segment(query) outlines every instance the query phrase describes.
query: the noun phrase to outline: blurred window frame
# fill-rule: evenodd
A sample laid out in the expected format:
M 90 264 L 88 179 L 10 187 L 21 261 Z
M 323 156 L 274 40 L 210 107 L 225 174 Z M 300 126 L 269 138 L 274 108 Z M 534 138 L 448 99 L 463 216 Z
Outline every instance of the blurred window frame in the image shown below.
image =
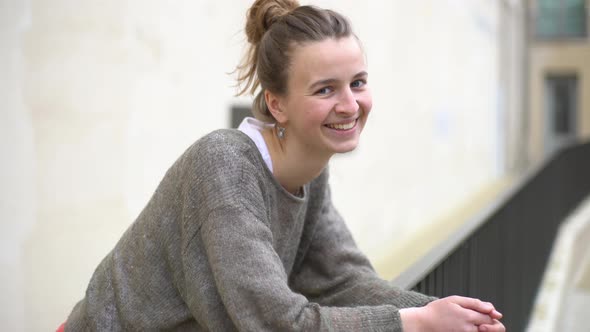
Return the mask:
M 531 30 L 534 39 L 539 40 L 581 39 L 588 39 L 588 19 L 589 13 L 587 0 L 534 0 L 530 2 L 531 6 L 530 10 L 531 16 Z

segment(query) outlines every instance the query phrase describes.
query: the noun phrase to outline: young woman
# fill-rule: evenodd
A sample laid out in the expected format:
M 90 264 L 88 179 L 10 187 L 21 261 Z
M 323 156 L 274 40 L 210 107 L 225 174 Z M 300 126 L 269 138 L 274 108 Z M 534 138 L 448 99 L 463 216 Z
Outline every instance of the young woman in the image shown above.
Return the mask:
M 257 119 L 247 118 L 237 130 L 218 130 L 198 140 L 170 168 L 143 211 L 97 268 L 89 284 L 85 298 L 76 305 L 66 322 L 65 331 L 179 330 L 204 331 L 467 331 L 504 331 L 499 314 L 490 303 L 463 297 L 437 299 L 396 288 L 378 277 L 367 259 L 357 248 L 347 228 L 331 202 L 327 165 L 332 155 L 355 149 L 372 106 L 365 56 L 347 20 L 333 11 L 300 5 L 290 0 L 257 0 L 249 10 L 246 27 L 250 48 L 240 68 L 239 80 L 243 88 L 242 93 L 260 91 L 255 98 L 253 109 Z

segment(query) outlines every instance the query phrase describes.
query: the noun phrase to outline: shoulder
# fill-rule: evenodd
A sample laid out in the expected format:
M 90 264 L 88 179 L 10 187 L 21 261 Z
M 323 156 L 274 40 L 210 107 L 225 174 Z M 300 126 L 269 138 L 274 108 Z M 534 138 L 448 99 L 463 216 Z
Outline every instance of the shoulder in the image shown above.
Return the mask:
M 241 168 L 245 166 L 260 167 L 263 162 L 254 142 L 245 134 L 235 129 L 221 129 L 212 132 L 204 136 L 198 140 L 187 149 L 180 158 L 188 168 L 197 168 L 203 170 L 219 171 L 223 169 L 226 170 L 238 167 Z
M 197 185 L 201 188 L 210 188 L 214 190 L 233 188 L 232 190 L 255 190 L 254 185 L 264 181 L 268 176 L 261 156 L 254 142 L 246 134 L 234 129 L 221 129 L 212 132 L 201 138 L 186 150 L 180 159 L 184 179 L 191 179 L 190 184 Z
M 206 144 L 207 143 L 212 143 L 216 144 L 226 142 L 224 143 L 228 143 L 251 146 L 250 140 L 247 135 L 236 129 L 218 129 L 206 135 L 199 139 L 196 143 Z
M 265 169 L 264 162 L 254 143 L 248 136 L 237 130 L 231 129 L 222 129 L 211 132 L 199 139 L 189 147 L 183 153 L 169 169 L 162 182 L 174 187 L 170 190 L 179 190 L 185 195 L 192 197 L 200 196 L 205 197 L 204 193 L 211 194 L 215 192 L 234 190 L 254 190 L 253 186 L 260 183 L 266 182 L 267 175 Z
M 199 207 L 195 213 L 203 219 L 210 211 L 222 206 L 242 206 L 246 204 L 261 205 L 263 187 L 269 182 L 264 163 L 256 146 L 248 136 L 237 130 L 227 129 L 220 129 L 212 132 L 202 137 L 185 150 L 169 170 L 163 180 L 160 189 L 166 188 L 171 192 L 177 193 L 185 205 L 184 209 L 191 207 Z
M 251 140 L 246 134 L 234 129 L 218 129 L 202 137 L 187 149 L 186 153 L 190 155 L 199 154 L 197 155 L 217 154 L 221 153 L 225 154 L 230 153 L 235 153 L 239 152 L 243 154 L 254 153 L 256 148 L 255 144 Z

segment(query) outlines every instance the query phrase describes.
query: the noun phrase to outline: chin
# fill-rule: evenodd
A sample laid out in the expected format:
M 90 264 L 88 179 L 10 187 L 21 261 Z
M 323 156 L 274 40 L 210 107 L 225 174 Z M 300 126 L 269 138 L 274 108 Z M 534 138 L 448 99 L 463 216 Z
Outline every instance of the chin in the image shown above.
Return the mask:
M 350 142 L 349 144 L 343 145 L 336 147 L 334 147 L 332 151 L 335 153 L 339 154 L 348 153 L 353 151 L 357 148 L 358 144 L 358 141 L 354 141 L 356 142 Z

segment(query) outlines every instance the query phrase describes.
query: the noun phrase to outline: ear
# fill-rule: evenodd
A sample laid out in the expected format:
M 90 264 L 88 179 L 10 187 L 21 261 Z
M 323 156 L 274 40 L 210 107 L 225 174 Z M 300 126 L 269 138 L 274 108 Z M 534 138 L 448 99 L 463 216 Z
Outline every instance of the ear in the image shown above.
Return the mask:
M 273 93 L 268 90 L 264 90 L 264 96 L 266 104 L 270 112 L 277 122 L 283 124 L 287 123 L 287 115 L 284 111 L 284 107 L 282 107 L 282 99 L 280 96 Z

